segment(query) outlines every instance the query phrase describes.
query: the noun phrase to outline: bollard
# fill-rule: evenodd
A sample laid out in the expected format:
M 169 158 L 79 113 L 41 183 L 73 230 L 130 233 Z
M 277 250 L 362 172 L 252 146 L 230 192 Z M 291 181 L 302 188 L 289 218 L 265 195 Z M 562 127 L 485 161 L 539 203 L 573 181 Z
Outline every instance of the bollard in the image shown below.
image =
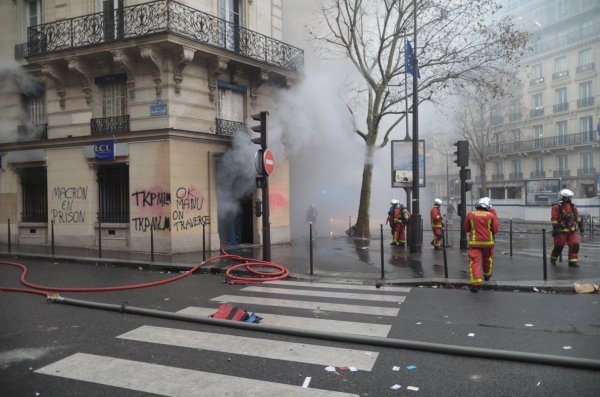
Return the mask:
M 153 224 L 150 229 L 150 240 L 151 258 L 151 262 L 154 262 L 154 245 L 153 228 Z
M 11 250 L 11 231 L 10 222 L 10 218 L 8 218 L 8 225 L 7 223 L 8 229 L 8 251 L 10 254 Z
M 381 263 L 381 278 L 384 279 L 384 245 L 383 228 L 383 224 L 380 224 L 380 237 Z
M 203 256 L 203 262 L 206 261 L 206 248 L 205 231 L 205 224 L 203 224 L 202 227 L 202 242 L 203 250 L 202 248 Z
M 310 269 L 309 271 L 310 275 L 313 275 L 313 227 L 312 222 L 309 222 L 309 259 Z
M 546 243 L 546 230 L 542 228 L 542 235 L 543 255 L 543 279 L 547 281 L 547 262 Z
M 102 258 L 102 244 L 101 229 L 102 231 L 101 222 L 99 218 L 98 220 L 98 237 L 99 235 L 98 243 L 98 247 L 99 251 L 98 256 L 100 258 Z
M 511 218 L 510 220 L 509 232 L 510 248 L 510 257 L 514 256 L 513 255 L 513 222 Z
M 54 230 L 54 220 L 52 220 L 51 223 L 51 253 L 54 257 L 55 253 L 55 247 Z
M 447 261 L 446 242 L 446 235 L 445 232 L 442 236 L 443 257 L 444 265 L 444 271 L 445 279 L 448 279 L 448 268 Z

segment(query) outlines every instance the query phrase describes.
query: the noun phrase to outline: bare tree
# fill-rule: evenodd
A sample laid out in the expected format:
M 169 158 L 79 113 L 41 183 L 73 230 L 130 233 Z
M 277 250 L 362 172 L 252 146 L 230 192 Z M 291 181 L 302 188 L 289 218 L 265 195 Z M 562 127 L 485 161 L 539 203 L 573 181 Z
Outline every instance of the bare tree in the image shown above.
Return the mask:
M 316 28 L 310 32 L 328 54 L 337 54 L 347 57 L 355 67 L 360 77 L 352 96 L 355 100 L 347 102 L 350 112 L 354 115 L 355 127 L 353 132 L 359 135 L 365 143 L 364 162 L 360 200 L 355 233 L 361 236 L 369 236 L 370 204 L 374 152 L 387 146 L 390 133 L 398 126 L 405 116 L 403 111 L 405 102 L 411 98 L 410 84 L 405 94 L 405 40 L 412 38 L 415 12 L 417 16 L 418 36 L 418 46 L 415 50 L 419 65 L 419 102 L 433 100 L 453 86 L 468 83 L 475 83 L 479 86 L 486 86 L 489 91 L 501 91 L 502 87 L 485 79 L 481 80 L 482 72 L 497 72 L 500 64 L 513 62 L 525 45 L 528 35 L 517 31 L 508 19 L 497 20 L 488 18 L 500 9 L 495 0 L 325 0 L 321 10 L 324 29 Z M 358 118 L 363 118 L 364 122 L 359 127 Z

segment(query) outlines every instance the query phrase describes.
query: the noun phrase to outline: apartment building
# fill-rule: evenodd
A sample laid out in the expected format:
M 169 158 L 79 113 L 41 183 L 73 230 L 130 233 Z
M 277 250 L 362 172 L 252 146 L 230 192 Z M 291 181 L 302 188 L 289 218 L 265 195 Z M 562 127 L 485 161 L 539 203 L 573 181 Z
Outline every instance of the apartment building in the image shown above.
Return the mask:
M 175 253 L 199 250 L 205 237 L 209 249 L 240 243 L 261 244 L 262 219 L 254 215 L 254 201 L 261 196 L 256 187 L 253 155 L 249 164 L 231 163 L 226 155 L 237 135 L 251 135 L 246 125 L 250 115 L 264 110 L 273 112 L 276 92 L 297 82 L 303 69 L 304 51 L 283 42 L 281 0 L 5 0 L 0 3 L 0 72 L 5 78 L 0 97 L 0 240 L 6 243 L 9 231 L 12 243 L 80 247 L 91 247 L 148 252 L 152 243 L 156 252 Z M 271 243 L 290 242 L 288 162 L 281 156 L 269 181 L 271 197 L 277 198 L 270 210 Z M 251 187 L 236 194 L 242 185 Z
M 600 3 L 593 0 L 508 0 L 503 2 L 505 15 L 510 16 L 522 30 L 530 31 L 532 35 L 530 43 L 532 48 L 523 58 L 519 75 L 521 83 L 517 99 L 497 108 L 491 121 L 494 127 L 492 155 L 488 158 L 486 178 L 488 182 L 489 194 L 493 199 L 522 199 L 526 205 L 543 205 L 554 199 L 557 189 L 566 188 L 572 190 L 577 198 L 592 198 L 599 194 L 597 188 L 600 169 L 600 82 L 598 71 L 600 56 Z

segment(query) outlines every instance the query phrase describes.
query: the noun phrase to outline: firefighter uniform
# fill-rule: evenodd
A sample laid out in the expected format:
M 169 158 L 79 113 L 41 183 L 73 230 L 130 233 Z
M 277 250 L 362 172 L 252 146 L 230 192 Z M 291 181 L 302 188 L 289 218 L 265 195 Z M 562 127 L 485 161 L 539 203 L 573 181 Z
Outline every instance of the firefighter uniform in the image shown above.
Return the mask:
M 499 227 L 497 218 L 493 213 L 489 212 L 490 205 L 478 205 L 479 201 L 475 209 L 467 214 L 464 225 L 466 232 L 470 234 L 468 242 L 468 254 L 469 260 L 468 264 L 471 287 L 471 290 L 475 292 L 481 287 L 482 283 L 481 269 L 483 269 L 483 277 L 486 281 L 491 278 L 493 266 L 494 244 L 494 236 L 498 231 Z
M 569 266 L 578 267 L 578 256 L 580 245 L 580 237 L 576 230 L 577 224 L 583 232 L 583 227 L 578 210 L 570 200 L 562 200 L 553 205 L 551 211 L 551 221 L 553 228 L 554 245 L 550 257 L 551 263 L 554 265 L 561 254 L 563 248 L 566 242 L 569 248 L 568 259 Z
M 440 249 L 443 238 L 443 219 L 441 214 L 439 205 L 435 201 L 430 213 L 431 224 L 433 235 L 433 239 L 430 244 L 436 249 Z
M 406 208 L 401 204 L 394 209 L 393 218 L 394 226 L 393 241 L 393 245 L 398 245 L 402 246 L 406 245 L 406 234 L 405 225 L 407 224 L 409 216 L 410 216 Z

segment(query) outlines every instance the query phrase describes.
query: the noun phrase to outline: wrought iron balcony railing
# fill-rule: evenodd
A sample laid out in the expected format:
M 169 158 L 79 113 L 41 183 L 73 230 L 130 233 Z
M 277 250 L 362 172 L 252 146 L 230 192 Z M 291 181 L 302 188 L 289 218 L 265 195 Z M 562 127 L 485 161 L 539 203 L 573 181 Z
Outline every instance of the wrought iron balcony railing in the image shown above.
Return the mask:
M 26 141 L 41 140 L 48 139 L 47 130 L 47 124 L 37 124 L 35 125 L 30 124 L 26 125 L 21 125 L 17 127 L 17 131 L 18 141 Z
M 492 181 L 500 181 L 504 180 L 504 174 L 492 174 Z
M 511 173 L 509 174 L 509 178 L 510 180 L 514 180 L 523 179 L 523 173 L 521 172 L 517 172 L 515 173 Z
M 515 142 L 503 142 L 493 147 L 494 152 L 491 154 L 503 154 L 520 153 L 544 149 L 558 148 L 568 146 L 586 145 L 595 140 L 594 133 L 596 132 L 592 130 L 573 134 L 568 134 L 556 136 L 526 140 Z
M 591 97 L 587 97 L 578 99 L 577 102 L 577 108 L 580 108 L 592 106 L 594 105 L 594 98 L 592 95 Z
M 533 87 L 544 83 L 544 78 L 542 77 L 538 77 L 540 78 L 534 78 L 529 80 L 529 83 L 530 87 Z
M 217 135 L 233 136 L 236 132 L 241 130 L 244 131 L 246 130 L 246 125 L 244 122 L 240 122 L 216 118 L 216 131 Z
M 566 169 L 559 169 L 553 171 L 553 177 L 570 177 L 570 170 Z
M 28 42 L 27 49 L 29 56 L 40 55 L 65 50 L 103 44 L 116 41 L 138 38 L 160 33 L 171 33 L 192 40 L 227 50 L 258 61 L 293 71 L 302 71 L 304 64 L 304 55 L 303 50 L 238 25 L 197 10 L 173 0 L 159 0 L 117 9 L 112 13 L 102 12 L 28 27 Z
M 91 135 L 101 135 L 117 133 L 129 132 L 129 114 L 124 116 L 97 118 L 91 119 Z
M 554 80 L 563 79 L 561 78 L 566 78 L 569 76 L 569 72 L 568 70 L 564 70 L 556 73 L 553 73 L 552 78 Z
M 520 112 L 513 112 L 509 114 L 509 121 L 518 121 L 522 119 L 522 113 Z
M 542 107 L 537 107 L 539 108 L 531 109 L 530 112 L 530 117 L 540 117 L 544 115 L 544 108 Z
M 545 171 L 539 170 L 535 170 L 530 173 L 530 177 L 533 178 L 545 178 L 546 174 Z
M 596 65 L 592 62 L 593 63 L 589 63 L 581 65 L 576 67 L 576 74 L 583 73 L 585 72 L 594 70 L 595 66 Z
M 594 176 L 596 172 L 596 168 L 581 168 L 577 170 L 577 176 Z
M 567 111 L 568 111 L 569 107 L 569 103 L 567 102 L 564 102 L 560 103 L 553 105 L 553 112 L 556 113 Z

